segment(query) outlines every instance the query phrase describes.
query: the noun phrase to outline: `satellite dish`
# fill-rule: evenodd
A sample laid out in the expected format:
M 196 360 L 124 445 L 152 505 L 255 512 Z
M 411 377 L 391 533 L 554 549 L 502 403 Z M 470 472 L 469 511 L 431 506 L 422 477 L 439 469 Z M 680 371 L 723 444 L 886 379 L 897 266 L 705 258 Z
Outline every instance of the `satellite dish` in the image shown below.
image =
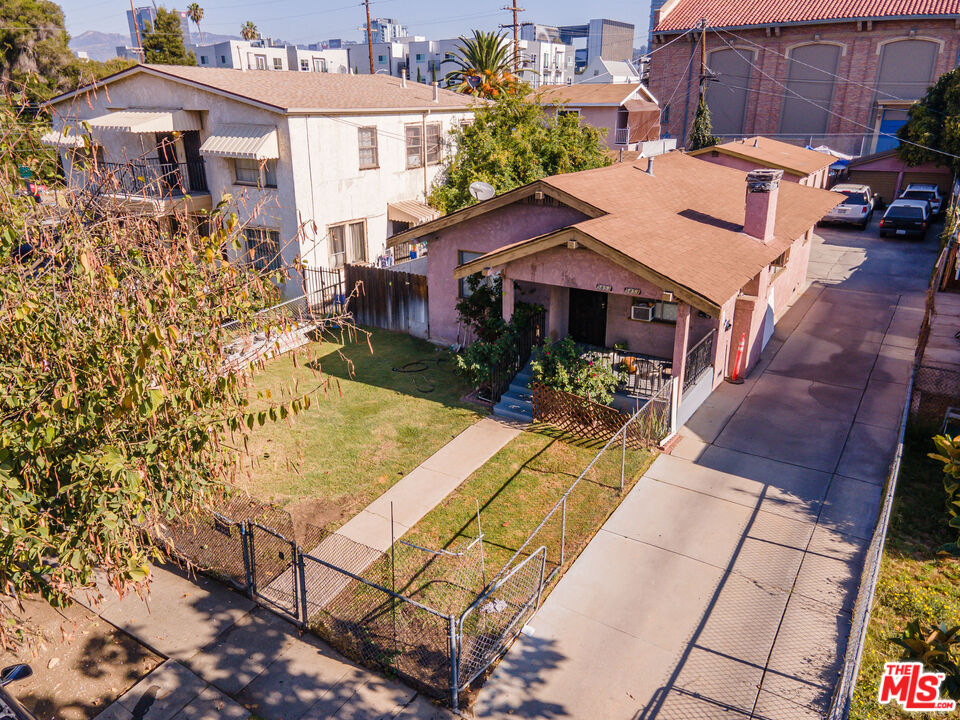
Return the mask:
M 479 201 L 484 201 L 493 198 L 496 194 L 495 188 L 486 182 L 476 181 L 469 185 L 469 194 Z
M 476 75 L 471 75 L 466 78 L 467 84 L 473 89 L 477 89 L 482 83 L 482 78 Z

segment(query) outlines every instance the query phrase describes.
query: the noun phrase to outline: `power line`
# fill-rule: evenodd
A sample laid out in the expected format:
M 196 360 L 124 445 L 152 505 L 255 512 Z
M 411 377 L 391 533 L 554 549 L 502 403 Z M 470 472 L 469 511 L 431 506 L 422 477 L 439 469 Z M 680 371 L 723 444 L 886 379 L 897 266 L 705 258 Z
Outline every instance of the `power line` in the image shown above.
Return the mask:
M 745 56 L 716 31 L 714 31 L 718 38 L 729 48 L 743 60 L 762 75 L 776 84 L 795 97 L 814 106 L 832 115 L 874 133 L 874 128 L 836 112 L 809 99 L 792 90 L 782 83 L 771 76 Z M 902 143 L 914 146 L 924 150 L 955 159 L 960 159 L 960 155 L 954 154 L 918 143 L 900 138 L 894 134 L 876 130 L 877 134 L 881 136 L 895 139 Z

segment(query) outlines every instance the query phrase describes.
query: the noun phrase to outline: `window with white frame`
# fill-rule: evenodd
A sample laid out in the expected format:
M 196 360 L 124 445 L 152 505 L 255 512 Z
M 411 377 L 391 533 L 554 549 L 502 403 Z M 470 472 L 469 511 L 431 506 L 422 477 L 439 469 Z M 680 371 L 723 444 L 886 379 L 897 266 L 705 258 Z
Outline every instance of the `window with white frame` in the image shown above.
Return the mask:
M 442 127 L 441 123 L 430 123 L 426 125 L 426 157 L 427 165 L 435 165 L 440 163 L 442 159 Z
M 243 230 L 243 253 L 242 262 L 250 264 L 259 271 L 265 272 L 279 270 L 282 265 L 282 259 L 280 253 L 280 235 L 278 231 L 273 229 L 257 227 L 248 227 Z
M 328 226 L 328 235 L 330 244 L 329 251 L 329 265 L 333 268 L 339 268 L 348 263 L 367 262 L 366 220 L 361 220 Z
M 378 141 L 377 128 L 374 126 L 358 127 L 359 161 L 359 167 L 361 170 L 377 168 L 379 166 L 378 159 Z
M 263 161 L 243 158 L 236 158 L 234 162 L 235 176 L 235 184 L 273 188 L 277 187 L 277 159 L 272 159 Z
M 273 64 L 274 70 L 282 70 L 283 68 L 283 63 L 281 58 L 273 58 Z
M 255 66 L 257 70 L 267 70 L 267 60 L 266 55 L 255 55 Z
M 423 141 L 422 128 L 420 124 L 411 124 L 405 126 L 406 154 L 406 165 L 407 169 L 421 168 L 423 164 Z
M 326 59 L 322 58 L 314 58 L 313 60 L 314 72 L 326 73 L 327 71 Z

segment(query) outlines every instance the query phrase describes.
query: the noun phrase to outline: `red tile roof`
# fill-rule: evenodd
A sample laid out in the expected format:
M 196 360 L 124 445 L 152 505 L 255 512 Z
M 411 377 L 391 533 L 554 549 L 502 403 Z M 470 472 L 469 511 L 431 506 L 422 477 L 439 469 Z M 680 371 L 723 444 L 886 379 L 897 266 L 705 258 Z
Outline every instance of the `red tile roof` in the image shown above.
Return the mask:
M 881 18 L 889 18 L 893 16 L 960 16 L 960 0 L 679 0 L 657 26 L 653 32 L 667 32 L 684 30 L 697 26 L 702 18 L 706 16 L 710 27 L 743 27 L 759 25 Z

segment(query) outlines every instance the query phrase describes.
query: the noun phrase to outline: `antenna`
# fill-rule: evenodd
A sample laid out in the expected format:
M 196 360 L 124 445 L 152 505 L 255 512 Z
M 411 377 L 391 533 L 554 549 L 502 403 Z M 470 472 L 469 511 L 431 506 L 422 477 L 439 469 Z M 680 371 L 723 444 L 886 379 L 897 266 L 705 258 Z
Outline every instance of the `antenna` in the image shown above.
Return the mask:
M 484 201 L 493 198 L 496 194 L 495 188 L 491 185 L 485 182 L 479 181 L 475 181 L 469 185 L 469 192 L 477 201 Z

